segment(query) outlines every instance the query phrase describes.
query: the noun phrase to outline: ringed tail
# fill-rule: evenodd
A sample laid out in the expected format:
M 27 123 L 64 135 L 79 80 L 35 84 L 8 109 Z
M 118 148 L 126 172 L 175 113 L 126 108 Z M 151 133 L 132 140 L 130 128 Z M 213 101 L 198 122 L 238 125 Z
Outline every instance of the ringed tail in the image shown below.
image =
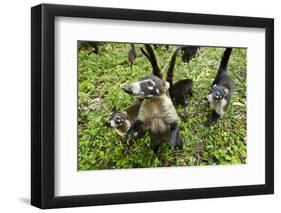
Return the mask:
M 176 59 L 176 57 L 179 51 L 182 47 L 177 47 L 174 52 L 171 58 L 171 59 L 167 73 L 166 81 L 169 82 L 170 86 L 170 88 L 173 84 L 173 78 L 174 70 Z
M 219 68 L 218 73 L 219 74 L 223 72 L 226 72 L 227 71 L 227 67 L 228 63 L 232 50 L 232 48 L 226 48 L 223 54 L 220 64 Z

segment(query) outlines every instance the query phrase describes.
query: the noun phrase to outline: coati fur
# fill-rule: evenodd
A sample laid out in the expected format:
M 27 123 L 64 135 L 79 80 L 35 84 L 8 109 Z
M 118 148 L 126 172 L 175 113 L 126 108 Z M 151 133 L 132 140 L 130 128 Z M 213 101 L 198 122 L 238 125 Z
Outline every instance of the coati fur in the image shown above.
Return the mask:
M 93 53 L 98 54 L 99 54 L 99 42 L 92 42 L 88 41 L 86 42 L 82 41 L 84 42 L 81 41 L 81 43 L 80 47 L 83 48 L 89 52 L 89 54 L 93 52 Z
M 123 137 L 128 129 L 129 129 L 132 123 L 136 118 L 140 107 L 140 104 L 143 100 L 139 98 L 136 104 L 132 105 L 127 108 L 122 112 L 115 112 L 111 114 L 108 125 L 109 127 L 114 128 L 117 133 L 118 134 Z M 146 52 L 142 47 L 141 49 L 142 53 L 146 56 L 151 63 L 153 68 L 153 75 L 155 75 L 161 78 L 162 78 L 162 74 L 160 69 L 157 64 L 156 57 L 151 46 L 149 45 L 145 45 Z M 131 48 L 128 54 L 128 61 L 131 61 L 136 55 L 134 44 L 131 44 Z
M 196 46 L 185 46 L 181 48 L 182 52 L 182 61 L 186 63 L 188 63 L 192 58 L 196 56 L 200 48 Z
M 176 57 L 180 49 L 181 51 L 182 47 L 178 47 L 174 52 L 171 59 L 169 69 L 168 69 L 166 81 L 170 83 L 169 93 L 173 102 L 175 105 L 179 104 L 183 106 L 184 110 L 184 115 L 181 116 L 185 119 L 186 119 L 186 114 L 187 102 L 186 97 L 188 96 L 192 97 L 193 89 L 193 81 L 190 79 L 183 79 L 173 83 L 174 67 L 175 67 Z
M 131 44 L 131 48 L 128 53 L 128 62 L 132 65 L 134 62 L 137 56 L 137 52 L 136 52 L 134 44 Z
M 220 118 L 222 118 L 228 105 L 229 105 L 233 91 L 233 83 L 232 78 L 228 75 L 227 71 L 227 67 L 228 63 L 232 50 L 232 48 L 226 48 L 223 54 L 217 74 L 212 84 L 211 92 L 206 96 L 206 98 L 212 110 L 212 112 L 207 121 L 204 125 L 209 126 L 215 122 Z
M 109 127 L 114 128 L 117 133 L 118 134 L 123 137 L 124 137 L 127 131 L 135 120 L 137 118 L 141 103 L 141 101 L 138 101 L 137 103 L 133 105 L 126 108 L 126 109 L 121 112 L 113 112 L 110 117 L 108 123 Z
M 149 131 L 151 139 L 151 146 L 154 152 L 158 152 L 157 151 L 160 145 L 167 137 L 170 139 L 171 144 L 173 148 L 177 147 L 182 148 L 183 144 L 181 137 L 179 133 L 179 121 L 177 113 L 171 100 L 168 94 L 169 83 L 158 77 L 154 75 L 149 75 L 138 81 L 124 87 L 124 91 L 131 95 L 138 97 L 143 99 L 136 119 L 131 126 L 127 132 L 125 138 L 126 143 L 130 144 L 130 141 L 138 136 L 143 134 L 148 131 Z

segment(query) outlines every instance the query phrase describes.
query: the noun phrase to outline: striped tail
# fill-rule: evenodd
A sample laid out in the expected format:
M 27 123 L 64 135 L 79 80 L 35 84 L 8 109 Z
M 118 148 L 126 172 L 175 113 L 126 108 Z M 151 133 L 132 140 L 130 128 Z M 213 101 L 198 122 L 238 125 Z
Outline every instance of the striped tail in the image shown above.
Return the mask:
M 226 72 L 227 71 L 227 67 L 228 63 L 232 50 L 232 48 L 226 48 L 223 54 L 220 64 L 218 71 L 218 72 L 217 76 L 218 75 L 223 72 Z
M 170 86 L 170 88 L 173 84 L 173 77 L 175 64 L 177 55 L 179 51 L 182 47 L 177 47 L 179 48 L 176 48 L 172 56 L 169 67 L 167 73 L 166 81 L 169 82 Z

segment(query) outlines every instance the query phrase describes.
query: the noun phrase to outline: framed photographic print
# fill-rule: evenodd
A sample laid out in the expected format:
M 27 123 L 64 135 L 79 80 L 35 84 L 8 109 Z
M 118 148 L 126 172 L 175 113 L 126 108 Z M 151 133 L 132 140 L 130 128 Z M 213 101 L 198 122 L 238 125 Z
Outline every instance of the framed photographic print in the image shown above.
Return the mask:
M 31 59 L 32 132 L 31 147 L 31 204 L 40 208 L 51 208 L 145 202 L 267 194 L 274 193 L 274 19 L 261 18 L 137 10 L 42 4 L 31 8 Z

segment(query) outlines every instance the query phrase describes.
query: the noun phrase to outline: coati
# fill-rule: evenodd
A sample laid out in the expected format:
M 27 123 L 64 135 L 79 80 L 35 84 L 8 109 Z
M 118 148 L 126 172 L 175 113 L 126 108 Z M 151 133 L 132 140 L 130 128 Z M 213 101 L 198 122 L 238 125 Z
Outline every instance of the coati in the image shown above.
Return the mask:
M 186 63 L 187 63 L 198 53 L 199 47 L 195 46 L 185 46 L 181 48 L 183 54 L 182 55 L 182 61 Z
M 138 113 L 141 103 L 141 101 L 138 101 L 137 103 L 131 106 L 130 106 L 121 112 L 113 112 L 110 117 L 109 120 L 109 124 L 108 122 L 109 127 L 114 128 L 117 133 L 118 134 L 123 137 L 124 137 L 127 131 L 131 126 L 137 117 Z
M 178 52 L 184 47 L 180 47 L 176 48 L 172 56 L 167 73 L 167 78 L 166 76 L 167 83 L 168 81 L 170 85 L 169 92 L 170 96 L 174 104 L 181 104 L 184 108 L 184 115 L 182 116 L 185 120 L 186 117 L 185 117 L 187 105 L 186 97 L 189 96 L 187 95 L 192 96 L 193 86 L 193 81 L 190 79 L 183 79 L 173 83 L 173 78 L 174 70 L 176 59 Z M 149 45 L 145 45 L 146 49 L 150 51 L 147 53 L 141 48 L 142 53 L 147 57 L 151 64 L 153 69 L 153 73 L 161 73 L 161 76 L 160 74 L 156 75 L 161 78 L 162 78 L 162 74 L 157 62 L 157 60 L 152 48 Z
M 230 102 L 233 90 L 233 82 L 231 78 L 227 73 L 227 66 L 232 50 L 232 48 L 226 48 L 223 54 L 217 74 L 212 84 L 211 92 L 206 96 L 206 98 L 209 103 L 211 110 L 212 108 L 212 112 L 209 117 L 209 118 L 206 123 L 205 121 L 205 126 L 209 126 L 215 122 L 224 115 L 225 111 L 227 107 Z
M 171 100 L 167 92 L 169 88 L 169 83 L 165 81 L 154 75 L 149 75 L 138 81 L 124 87 L 123 90 L 129 94 L 143 99 L 136 119 L 131 126 L 127 132 L 125 138 L 126 143 L 130 144 L 130 141 L 138 136 L 143 134 L 147 131 L 149 131 L 151 139 L 151 146 L 154 152 L 156 153 L 161 143 L 168 137 L 170 141 L 173 148 L 177 147 L 182 148 L 183 142 L 179 133 L 179 121 L 177 113 Z
M 132 65 L 134 62 L 137 56 L 137 52 L 136 52 L 134 44 L 131 44 L 131 48 L 128 53 L 128 62 Z
M 183 106 L 184 110 L 184 115 L 180 116 L 183 117 L 185 120 L 186 118 L 186 112 L 187 104 L 186 97 L 188 96 L 192 97 L 193 89 L 193 81 L 190 79 L 183 79 L 173 83 L 174 67 L 175 67 L 176 57 L 180 49 L 181 51 L 182 47 L 178 47 L 174 52 L 171 59 L 170 65 L 168 70 L 167 75 L 166 81 L 169 82 L 170 86 L 169 91 L 170 96 L 174 104 L 180 104 Z
M 131 125 L 132 122 L 136 119 L 137 115 L 142 99 L 139 98 L 137 103 L 127 108 L 122 112 L 113 112 L 110 117 L 109 120 L 108 126 L 115 129 L 115 130 L 120 136 L 124 136 L 126 132 Z M 158 66 L 155 55 L 152 48 L 151 49 L 150 45 L 145 45 L 147 52 L 145 52 L 142 47 L 141 50 L 143 53 L 145 55 L 153 65 L 153 74 L 162 78 L 162 74 Z M 134 44 L 131 44 L 131 48 L 128 54 L 128 60 L 129 62 L 131 58 L 132 60 L 135 54 L 136 56 Z M 151 59 L 152 57 L 154 61 L 150 61 Z
M 96 54 L 99 54 L 99 42 L 93 42 L 87 41 L 89 42 L 82 42 L 81 40 L 80 44 L 80 48 L 83 48 L 89 52 L 89 54 L 93 52 Z

